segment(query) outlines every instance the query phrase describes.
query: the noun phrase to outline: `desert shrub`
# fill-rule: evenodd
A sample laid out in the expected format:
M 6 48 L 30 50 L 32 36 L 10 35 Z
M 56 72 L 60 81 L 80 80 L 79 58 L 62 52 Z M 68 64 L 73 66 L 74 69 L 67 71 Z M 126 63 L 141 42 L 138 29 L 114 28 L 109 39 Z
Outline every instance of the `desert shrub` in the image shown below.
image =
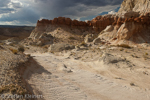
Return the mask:
M 28 47 L 26 47 L 26 49 L 31 49 Z
M 44 49 L 48 49 L 49 47 L 49 45 L 47 45 L 43 46 Z
M 70 40 L 75 40 L 75 38 L 73 37 L 69 37 Z
M 81 44 L 81 46 L 86 46 L 86 42 L 85 44 L 84 40 Z
M 18 51 L 23 52 L 25 51 L 24 46 L 19 46 Z
M 0 43 L 0 45 L 4 45 L 4 43 Z
M 148 55 L 148 53 L 145 53 L 145 55 Z
M 129 53 L 127 52 L 129 51 L 125 50 L 126 53 Z
M 12 51 L 12 53 L 17 54 L 18 52 L 18 50 L 11 48 L 10 47 L 10 51 Z
M 135 86 L 135 85 L 132 81 L 130 84 L 131 86 Z
M 149 57 L 145 54 L 146 55 L 143 54 L 144 61 L 145 60 L 149 59 L 147 58 Z
M 128 48 L 132 48 L 128 45 L 126 44 L 121 44 L 116 46 L 121 47 Z
M 26 54 L 26 55 L 29 59 L 31 56 L 30 54 Z
M 121 51 L 125 50 L 121 48 L 120 51 Z
M 8 44 L 11 46 L 15 46 L 15 44 L 13 43 Z

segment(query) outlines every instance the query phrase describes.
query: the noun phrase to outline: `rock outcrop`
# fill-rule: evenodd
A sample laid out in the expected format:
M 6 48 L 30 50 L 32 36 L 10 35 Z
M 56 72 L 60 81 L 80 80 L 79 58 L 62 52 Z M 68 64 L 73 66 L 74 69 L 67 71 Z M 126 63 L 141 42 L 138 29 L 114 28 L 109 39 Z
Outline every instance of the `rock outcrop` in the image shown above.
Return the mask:
M 114 25 L 109 26 L 104 30 L 100 33 L 99 38 L 100 39 L 105 39 L 105 40 L 110 42 L 114 44 L 130 44 L 134 45 L 138 43 L 150 43 L 150 21 L 149 23 L 150 17 L 150 13 L 147 13 L 144 15 L 139 16 L 138 14 L 136 15 L 135 13 L 135 16 L 130 16 L 132 15 L 131 12 L 126 12 L 128 13 L 125 13 L 123 18 L 117 18 L 119 19 L 112 24 Z
M 150 5 L 149 7 L 150 1 L 148 0 L 124 0 L 122 4 L 121 3 L 121 7 L 119 11 L 118 10 L 119 15 L 120 13 L 124 13 L 123 14 L 130 11 L 139 12 L 141 13 L 139 14 L 144 14 L 148 12 L 150 12 Z
M 69 18 L 61 17 L 55 18 L 52 20 L 45 19 L 39 20 L 38 21 L 36 26 L 29 37 L 29 38 L 33 40 L 33 42 L 37 43 L 37 41 L 41 41 L 41 36 L 46 33 L 46 34 L 50 34 L 54 37 L 58 38 L 59 40 L 62 39 L 64 40 L 64 38 L 76 38 L 75 35 L 82 36 L 86 36 L 88 34 L 97 34 L 107 27 L 109 25 L 113 24 L 116 19 L 115 16 L 111 15 L 107 15 L 103 16 L 99 16 L 94 19 L 91 21 L 83 22 L 85 21 L 72 20 Z M 38 44 L 42 43 L 43 45 L 43 42 L 38 42 Z M 70 37 L 69 35 L 70 33 Z M 67 37 L 64 37 L 65 36 Z
M 113 24 L 116 19 L 117 21 L 116 16 L 112 15 L 105 15 L 103 16 L 98 16 L 91 21 L 91 25 L 93 26 L 95 31 L 99 31 L 99 32 L 105 29 L 108 25 L 112 25 Z
M 88 23 L 81 21 L 76 20 L 72 20 L 69 18 L 61 17 L 57 17 L 59 18 L 55 18 L 52 20 L 45 19 L 39 20 L 38 21 L 36 26 L 38 27 L 52 25 L 62 25 L 71 26 L 74 27 L 72 26 L 81 27 L 88 27 L 89 26 Z

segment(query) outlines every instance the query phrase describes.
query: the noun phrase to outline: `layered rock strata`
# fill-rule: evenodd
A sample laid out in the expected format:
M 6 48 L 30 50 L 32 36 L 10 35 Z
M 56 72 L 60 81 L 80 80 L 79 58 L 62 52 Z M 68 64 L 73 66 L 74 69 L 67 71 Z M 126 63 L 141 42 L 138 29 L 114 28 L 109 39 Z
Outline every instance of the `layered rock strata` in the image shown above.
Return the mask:
M 150 13 L 146 13 L 146 14 L 140 16 L 131 16 L 130 12 L 126 12 L 128 13 L 125 13 L 123 18 L 119 17 L 111 26 L 109 26 L 104 30 L 103 30 L 97 39 L 106 39 L 104 40 L 111 42 L 109 43 L 120 44 L 125 43 L 129 44 L 146 43 L 150 43 L 150 21 L 149 23 L 150 17 Z M 132 14 L 134 15 L 134 13 Z

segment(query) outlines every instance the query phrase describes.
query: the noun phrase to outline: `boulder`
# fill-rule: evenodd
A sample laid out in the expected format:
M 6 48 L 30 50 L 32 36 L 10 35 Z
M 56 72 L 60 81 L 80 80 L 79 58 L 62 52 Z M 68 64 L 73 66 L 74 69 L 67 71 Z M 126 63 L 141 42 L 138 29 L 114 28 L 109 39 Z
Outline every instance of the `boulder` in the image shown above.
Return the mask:
M 94 39 L 94 35 L 93 34 L 89 34 L 85 36 L 84 41 L 86 43 L 92 42 Z
M 124 14 L 124 18 L 132 18 L 139 17 L 140 16 L 139 12 L 130 11 Z

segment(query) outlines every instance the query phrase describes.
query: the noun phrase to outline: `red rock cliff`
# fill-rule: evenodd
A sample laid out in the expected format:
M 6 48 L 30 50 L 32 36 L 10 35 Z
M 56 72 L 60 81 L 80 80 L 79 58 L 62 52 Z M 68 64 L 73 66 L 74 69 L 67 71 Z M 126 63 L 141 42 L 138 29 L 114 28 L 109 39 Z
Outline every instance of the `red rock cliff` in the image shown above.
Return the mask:
M 74 28 L 79 27 L 77 28 L 84 27 L 90 27 L 94 29 L 95 31 L 99 32 L 106 28 L 107 26 L 113 24 L 115 20 L 115 17 L 111 15 L 107 15 L 109 16 L 99 16 L 95 18 L 91 21 L 83 22 L 85 21 L 72 20 L 69 18 L 61 17 L 55 18 L 52 20 L 43 19 L 37 22 L 37 27 L 43 26 L 54 25 L 64 25 L 69 26 Z

